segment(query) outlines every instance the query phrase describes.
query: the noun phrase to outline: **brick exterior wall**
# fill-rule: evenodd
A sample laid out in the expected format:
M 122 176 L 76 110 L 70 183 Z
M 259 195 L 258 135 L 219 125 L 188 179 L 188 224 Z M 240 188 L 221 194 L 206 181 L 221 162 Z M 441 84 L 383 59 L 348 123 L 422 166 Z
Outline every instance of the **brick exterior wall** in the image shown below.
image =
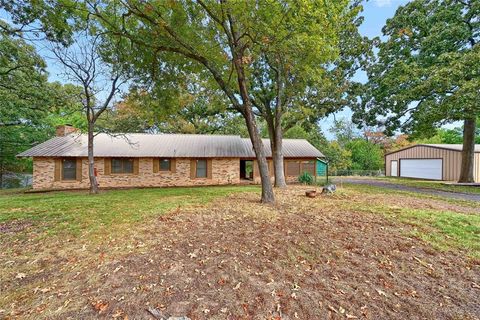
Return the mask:
M 205 178 L 193 179 L 190 178 L 190 159 L 176 158 L 176 172 L 163 172 L 153 173 L 153 158 L 139 158 L 139 174 L 116 174 L 104 175 L 104 158 L 99 158 L 95 160 L 95 166 L 97 169 L 97 180 L 101 188 L 130 187 L 156 187 L 179 186 L 215 185 L 236 184 L 240 182 L 239 158 L 216 158 L 212 159 L 212 179 Z M 82 177 L 81 181 L 55 181 L 54 175 L 55 169 L 55 158 L 45 158 L 35 157 L 33 160 L 33 189 L 81 189 L 89 187 L 88 170 L 88 165 L 87 158 L 82 159 Z

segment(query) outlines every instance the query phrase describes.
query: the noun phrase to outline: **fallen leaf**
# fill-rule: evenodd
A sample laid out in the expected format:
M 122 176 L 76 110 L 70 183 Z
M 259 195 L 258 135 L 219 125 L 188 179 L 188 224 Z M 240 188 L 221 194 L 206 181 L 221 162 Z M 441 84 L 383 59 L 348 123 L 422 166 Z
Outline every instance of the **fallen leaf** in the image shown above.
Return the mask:
M 26 274 L 24 273 L 18 273 L 15 278 L 18 279 L 24 279 L 26 276 Z
M 95 302 L 92 302 L 92 305 L 94 308 L 99 314 L 103 312 L 108 308 L 109 304 L 108 302 L 105 302 L 101 300 L 99 300 Z
M 383 296 L 387 296 L 385 292 L 379 289 L 376 289 L 376 290 L 378 294 Z
M 338 313 L 338 312 L 334 307 L 329 305 L 328 308 L 332 311 L 336 313 Z

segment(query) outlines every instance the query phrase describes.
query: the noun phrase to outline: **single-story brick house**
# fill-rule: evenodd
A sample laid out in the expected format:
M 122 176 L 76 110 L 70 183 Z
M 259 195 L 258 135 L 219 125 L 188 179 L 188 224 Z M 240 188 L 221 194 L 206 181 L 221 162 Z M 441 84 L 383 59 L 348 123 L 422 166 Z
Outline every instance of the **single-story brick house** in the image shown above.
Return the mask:
M 231 135 L 154 134 L 125 134 L 113 136 L 99 133 L 94 139 L 95 170 L 100 188 L 131 187 L 154 187 L 237 184 L 244 182 L 260 183 L 257 163 L 250 140 Z M 33 157 L 33 189 L 80 189 L 89 187 L 87 152 L 87 135 L 76 133 L 71 127 L 63 126 L 57 129 L 57 136 L 18 155 L 20 157 Z M 283 149 L 287 182 L 295 181 L 302 172 L 309 172 L 312 176 L 316 176 L 316 159 L 325 157 L 305 139 L 283 139 Z M 270 173 L 273 178 L 273 166 L 269 141 L 265 138 L 264 145 L 266 150 Z

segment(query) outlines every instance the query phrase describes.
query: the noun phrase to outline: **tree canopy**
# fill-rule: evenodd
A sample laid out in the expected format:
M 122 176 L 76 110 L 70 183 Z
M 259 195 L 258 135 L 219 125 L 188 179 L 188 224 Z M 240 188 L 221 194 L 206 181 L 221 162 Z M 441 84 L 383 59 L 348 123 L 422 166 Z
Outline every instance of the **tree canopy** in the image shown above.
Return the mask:
M 49 82 L 45 62 L 32 45 L 28 44 L 25 40 L 0 32 L 0 175 L 7 171 L 22 172 L 31 168 L 31 161 L 19 160 L 15 157 L 18 153 L 29 148 L 34 144 L 42 142 L 53 134 L 55 125 L 59 124 L 64 121 L 75 120 L 76 112 L 74 97 L 78 92 L 78 88 L 72 85 L 64 85 Z
M 378 57 L 368 69 L 369 80 L 363 98 L 363 107 L 355 113 L 356 122 L 376 123 L 381 122 L 389 134 L 398 129 L 417 137 L 432 135 L 439 126 L 456 121 L 465 121 L 464 132 L 464 156 L 462 160 L 462 180 L 473 180 L 473 145 L 476 118 L 480 112 L 480 49 L 478 43 L 480 39 L 480 5 L 478 1 L 464 0 L 414 0 L 398 9 L 394 17 L 388 20 L 382 31 L 387 38 L 378 45 Z

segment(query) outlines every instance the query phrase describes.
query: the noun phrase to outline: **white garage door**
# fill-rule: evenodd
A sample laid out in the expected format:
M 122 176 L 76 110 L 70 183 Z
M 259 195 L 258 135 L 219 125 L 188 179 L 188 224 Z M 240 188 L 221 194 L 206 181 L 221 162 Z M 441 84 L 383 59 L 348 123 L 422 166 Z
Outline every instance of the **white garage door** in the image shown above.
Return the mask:
M 438 180 L 442 180 L 442 159 L 400 159 L 400 176 L 403 177 L 419 178 L 426 179 Z

